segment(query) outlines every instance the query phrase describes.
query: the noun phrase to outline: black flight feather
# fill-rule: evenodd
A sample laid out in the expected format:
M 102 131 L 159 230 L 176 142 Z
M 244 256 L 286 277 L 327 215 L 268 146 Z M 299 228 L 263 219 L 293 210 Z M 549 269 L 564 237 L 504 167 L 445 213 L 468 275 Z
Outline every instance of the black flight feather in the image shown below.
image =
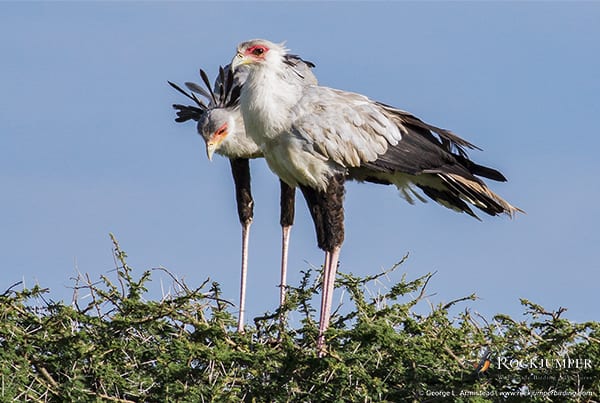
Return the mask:
M 467 204 L 455 193 L 426 186 L 424 185 L 417 185 L 427 196 L 441 204 L 445 203 L 464 212 L 477 219 L 480 220 L 477 216 Z
M 454 135 L 446 137 L 437 138 L 430 132 L 434 127 L 426 124 L 418 120 L 406 119 L 403 125 L 406 130 L 398 144 L 389 147 L 385 153 L 379 156 L 377 160 L 361 164 L 366 168 L 385 173 L 403 173 L 415 176 L 415 183 L 426 195 L 442 204 L 477 217 L 466 203 L 470 203 L 487 214 L 494 215 L 506 212 L 506 207 L 494 198 L 493 194 L 486 191 L 486 185 L 477 176 L 499 181 L 506 181 L 505 177 L 497 170 L 477 164 L 469 159 L 464 152 L 460 152 L 461 147 L 473 148 L 471 144 Z M 433 175 L 437 180 L 440 186 L 430 187 L 417 179 L 419 175 Z

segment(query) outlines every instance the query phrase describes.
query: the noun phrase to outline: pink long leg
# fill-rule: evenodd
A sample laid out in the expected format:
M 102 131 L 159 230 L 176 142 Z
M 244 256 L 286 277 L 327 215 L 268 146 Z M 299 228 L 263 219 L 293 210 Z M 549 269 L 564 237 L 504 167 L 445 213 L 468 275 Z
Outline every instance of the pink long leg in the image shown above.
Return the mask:
M 282 306 L 285 302 L 286 295 L 287 275 L 288 251 L 289 249 L 290 234 L 292 225 L 288 226 L 282 226 L 282 245 L 281 268 L 281 272 L 280 295 L 280 306 Z
M 244 332 L 244 324 L 245 306 L 246 290 L 248 259 L 249 229 L 250 230 L 251 221 L 242 224 L 242 258 L 241 271 L 240 294 L 240 298 L 239 305 L 240 307 L 238 319 L 238 326 L 237 328 L 238 332 Z
M 325 351 L 325 339 L 324 334 L 328 327 L 330 319 L 337 266 L 338 264 L 341 247 L 337 246 L 330 252 L 326 252 L 323 278 L 321 307 L 320 311 L 319 334 L 317 344 L 317 348 L 319 352 L 319 356 L 323 355 Z

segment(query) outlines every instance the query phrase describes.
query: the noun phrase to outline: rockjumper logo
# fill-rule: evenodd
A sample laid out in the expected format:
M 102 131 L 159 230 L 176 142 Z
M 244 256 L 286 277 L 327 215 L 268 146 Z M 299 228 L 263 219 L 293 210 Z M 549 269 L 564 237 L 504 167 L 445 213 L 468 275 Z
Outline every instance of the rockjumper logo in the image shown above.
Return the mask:
M 592 363 L 591 359 L 585 359 L 557 358 L 553 359 L 543 358 L 521 359 L 512 359 L 505 357 L 497 357 L 496 364 L 498 369 L 503 368 L 511 370 L 526 369 L 592 369 Z
M 491 362 L 491 351 L 488 347 L 484 352 L 479 362 L 474 364 L 475 371 L 478 376 L 482 375 L 483 374 L 490 368 Z

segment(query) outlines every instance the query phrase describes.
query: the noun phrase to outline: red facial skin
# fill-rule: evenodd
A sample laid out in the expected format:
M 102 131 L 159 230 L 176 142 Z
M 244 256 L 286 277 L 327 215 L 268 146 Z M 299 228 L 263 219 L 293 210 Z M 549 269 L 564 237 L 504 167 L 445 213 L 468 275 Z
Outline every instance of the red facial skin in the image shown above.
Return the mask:
M 244 55 L 249 57 L 255 60 L 264 60 L 265 56 L 269 50 L 269 48 L 263 45 L 256 45 L 249 47 L 244 53 Z
M 229 124 L 225 123 L 223 125 L 216 130 L 212 136 L 211 135 L 210 142 L 213 143 L 217 144 L 219 143 L 227 136 L 228 132 L 228 125 Z

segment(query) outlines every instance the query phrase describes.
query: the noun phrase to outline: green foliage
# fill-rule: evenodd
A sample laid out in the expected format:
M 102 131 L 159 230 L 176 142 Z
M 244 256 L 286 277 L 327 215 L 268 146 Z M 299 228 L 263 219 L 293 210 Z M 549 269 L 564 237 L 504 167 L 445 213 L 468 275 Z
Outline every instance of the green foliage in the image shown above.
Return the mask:
M 527 300 L 522 300 L 527 318 L 521 322 L 500 314 L 489 322 L 467 309 L 453 318 L 450 311 L 466 300 L 475 300 L 475 295 L 429 308 L 427 313 L 416 314 L 415 305 L 427 303 L 426 287 L 433 274 L 385 287 L 381 284 L 386 272 L 366 278 L 339 273 L 336 284 L 349 294 L 350 304 L 335 311 L 327 338 L 327 353 L 320 359 L 316 350 L 317 322 L 313 301 L 320 290 L 318 272 L 306 271 L 298 287 L 290 287 L 286 304 L 277 311 L 255 319 L 244 334 L 235 333 L 234 306 L 221 298 L 219 284 L 206 282 L 193 290 L 172 275 L 175 291 L 159 301 L 145 300 L 152 271 L 146 271 L 137 278 L 126 262 L 126 255 L 113 238 L 117 262 L 116 281 L 103 277 L 95 284 L 85 275 L 76 280 L 74 303 L 70 306 L 45 300 L 48 290 L 38 287 L 17 291 L 14 285 L 0 296 L 0 401 L 76 401 L 157 402 L 300 401 L 363 402 L 450 401 L 468 402 L 505 401 L 595 401 L 600 395 L 600 325 L 596 322 L 574 323 L 561 317 L 564 309 L 551 312 Z M 375 295 L 368 290 L 375 285 L 379 290 Z M 294 326 L 286 318 L 291 315 L 296 318 Z

